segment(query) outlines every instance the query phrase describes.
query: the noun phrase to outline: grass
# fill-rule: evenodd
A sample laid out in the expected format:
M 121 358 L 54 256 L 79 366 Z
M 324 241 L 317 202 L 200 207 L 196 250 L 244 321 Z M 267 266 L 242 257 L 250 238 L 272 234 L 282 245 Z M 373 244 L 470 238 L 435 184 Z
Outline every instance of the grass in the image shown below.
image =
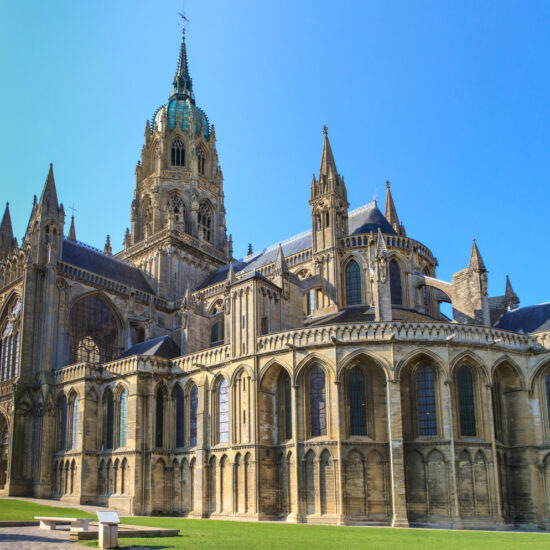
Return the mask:
M 138 517 L 122 518 L 123 523 L 179 529 L 181 533 L 179 537 L 119 539 L 120 548 L 148 548 L 152 550 L 184 549 L 201 550 L 211 549 L 222 550 L 277 550 L 281 549 L 306 550 L 400 550 L 471 550 L 479 548 L 486 550 L 548 550 L 550 546 L 550 533 L 486 532 L 377 528 L 320 526 L 268 523 L 251 523 L 211 520 L 198 520 L 178 518 Z M 90 517 L 90 515 L 78 510 L 45 506 L 23 501 L 11 500 L 0 500 L 0 520 L 31 519 L 36 515 L 50 515 Z M 95 542 L 87 542 L 86 546 L 97 547 Z

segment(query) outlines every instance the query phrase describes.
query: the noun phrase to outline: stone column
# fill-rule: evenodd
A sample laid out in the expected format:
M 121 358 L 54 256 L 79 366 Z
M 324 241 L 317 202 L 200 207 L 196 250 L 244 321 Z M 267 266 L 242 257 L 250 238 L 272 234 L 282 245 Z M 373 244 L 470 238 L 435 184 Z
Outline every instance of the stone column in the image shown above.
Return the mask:
M 492 474 L 493 482 L 491 485 L 494 493 L 489 495 L 496 509 L 494 515 L 497 525 L 501 527 L 504 525 L 504 520 L 502 514 L 502 507 L 500 485 L 500 479 L 498 467 L 498 460 L 497 455 L 493 413 L 492 392 L 493 385 L 489 383 L 486 385 L 488 428 L 490 432 L 492 459 Z
M 409 527 L 407 515 L 403 445 L 401 399 L 400 390 L 400 384 L 398 379 L 390 379 L 386 385 L 386 398 L 387 404 L 390 468 L 391 495 L 392 503 L 392 518 L 391 525 L 394 527 Z
M 295 494 L 289 494 L 289 499 L 291 503 L 294 502 L 295 513 L 290 513 L 287 517 L 287 521 L 300 521 L 301 515 L 300 492 L 300 480 L 299 471 L 300 467 L 299 450 L 298 422 L 297 397 L 298 386 L 293 381 L 291 394 L 292 396 L 292 430 L 294 442 L 294 471 L 291 472 L 289 467 L 288 475 L 294 477 Z M 295 366 L 295 362 L 293 358 L 293 370 Z M 290 483 L 289 489 L 292 489 L 292 483 Z
M 445 379 L 443 385 L 440 385 L 441 395 L 441 409 L 442 415 L 440 428 L 442 437 L 449 439 L 450 484 L 451 516 L 452 526 L 459 529 L 462 525 L 460 513 L 458 498 L 456 463 L 455 438 L 453 420 L 452 398 L 450 389 L 451 381 Z
M 194 511 L 199 517 L 207 517 L 209 512 L 208 509 L 208 484 L 206 462 L 206 452 L 208 421 L 208 401 L 206 377 L 202 375 L 198 385 L 197 436 L 197 449 L 195 455 L 196 459 L 195 482 L 195 502 L 198 504 Z

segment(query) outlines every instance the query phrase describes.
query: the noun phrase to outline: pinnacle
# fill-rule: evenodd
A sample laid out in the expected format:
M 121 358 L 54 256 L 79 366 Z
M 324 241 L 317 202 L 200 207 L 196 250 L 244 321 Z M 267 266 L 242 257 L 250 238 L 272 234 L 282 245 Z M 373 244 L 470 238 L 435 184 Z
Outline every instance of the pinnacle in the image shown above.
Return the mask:
M 473 239 L 472 249 L 469 267 L 478 271 L 487 271 L 476 243 L 476 239 Z
M 321 164 L 320 169 L 320 175 L 324 175 L 328 176 L 331 175 L 335 177 L 337 176 L 337 171 L 328 135 L 328 131 L 326 125 L 323 128 L 323 133 L 324 137 L 323 142 L 323 148 Z
M 53 163 L 50 163 L 50 167 L 39 203 L 39 208 L 42 208 L 42 212 L 49 214 L 55 217 L 59 214 L 59 207 L 54 176 L 53 169 Z
M 0 224 L 0 253 L 9 251 L 15 244 L 15 240 L 13 234 L 12 224 L 11 219 L 9 208 L 9 202 L 7 202 L 4 214 L 2 220 Z
M 386 188 L 387 190 L 386 195 L 385 216 L 388 221 L 393 228 L 399 233 L 399 221 L 396 209 L 391 192 L 390 187 L 390 183 L 388 179 L 386 182 Z
M 68 236 L 68 240 L 72 240 L 70 241 L 75 242 L 77 241 L 75 227 L 74 218 L 74 214 L 71 218 L 71 223 L 69 232 Z

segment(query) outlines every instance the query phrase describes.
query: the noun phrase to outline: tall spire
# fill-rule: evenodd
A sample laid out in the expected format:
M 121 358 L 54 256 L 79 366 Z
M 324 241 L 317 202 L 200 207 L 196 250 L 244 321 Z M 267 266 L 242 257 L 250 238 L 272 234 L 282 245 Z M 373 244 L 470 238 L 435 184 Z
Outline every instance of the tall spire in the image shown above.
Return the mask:
M 0 256 L 4 255 L 16 246 L 17 246 L 17 242 L 14 238 L 13 233 L 11 218 L 9 208 L 9 202 L 7 202 L 4 214 L 2 220 L 0 224 Z
M 332 151 L 328 137 L 328 130 L 326 124 L 323 128 L 323 135 L 324 135 L 322 156 L 320 170 L 320 175 L 331 176 L 336 177 L 337 173 Z
M 180 94 L 181 95 L 188 96 L 194 103 L 194 97 L 192 87 L 192 80 L 189 73 L 185 39 L 185 23 L 187 20 L 183 14 L 180 14 L 182 18 L 182 36 L 177 69 L 173 82 L 174 89 L 173 90 L 172 95 Z
M 44 214 L 50 214 L 55 217 L 57 217 L 59 213 L 59 207 L 53 171 L 53 165 L 51 162 L 48 174 L 40 200 L 37 208 Z
M 475 239 L 473 239 L 473 243 L 469 267 L 477 271 L 481 272 L 485 272 L 486 268 L 476 243 Z
M 71 218 L 71 223 L 68 236 L 67 238 L 73 242 L 75 242 L 77 241 L 75 228 L 74 219 L 74 214 Z

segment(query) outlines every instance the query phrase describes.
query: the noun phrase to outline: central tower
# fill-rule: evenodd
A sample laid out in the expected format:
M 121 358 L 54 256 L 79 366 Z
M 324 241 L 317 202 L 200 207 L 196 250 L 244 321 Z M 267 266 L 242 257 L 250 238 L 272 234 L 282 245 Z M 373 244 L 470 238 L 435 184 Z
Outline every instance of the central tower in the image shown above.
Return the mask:
M 124 242 L 125 249 L 119 256 L 143 269 L 157 285 L 158 294 L 170 300 L 182 297 L 187 287 L 193 288 L 212 270 L 229 262 L 232 257 L 232 245 L 226 231 L 222 172 L 218 162 L 214 125 L 210 125 L 204 111 L 196 105 L 188 64 L 185 37 L 185 23 L 182 19 L 182 36 L 177 68 L 168 102 L 157 109 L 151 122 L 147 121 L 145 129 L 145 141 L 136 170 L 136 181 L 131 210 L 131 231 L 127 230 Z

